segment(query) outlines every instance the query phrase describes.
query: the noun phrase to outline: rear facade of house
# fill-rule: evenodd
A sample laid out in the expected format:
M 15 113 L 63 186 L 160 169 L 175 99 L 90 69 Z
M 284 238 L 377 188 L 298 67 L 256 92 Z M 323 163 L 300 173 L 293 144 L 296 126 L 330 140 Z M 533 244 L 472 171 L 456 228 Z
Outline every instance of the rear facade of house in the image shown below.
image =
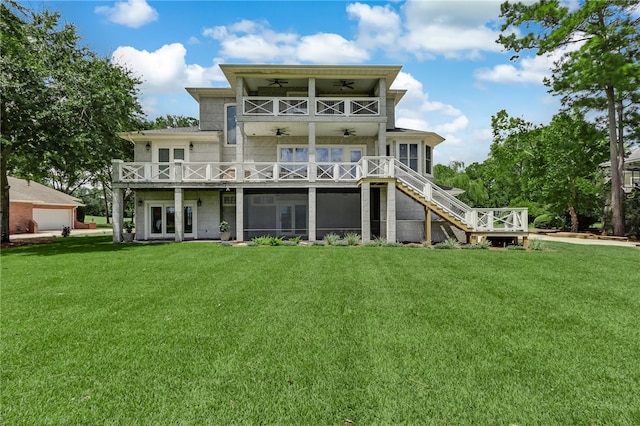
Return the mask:
M 314 241 L 328 234 L 358 233 L 366 243 L 373 238 L 404 242 L 437 241 L 456 236 L 472 240 L 490 235 L 526 238 L 527 214 L 526 209 L 471 209 L 432 181 L 433 149 L 445 139 L 432 132 L 397 128 L 395 124 L 395 107 L 406 91 L 389 89 L 402 67 L 395 66 L 220 65 L 229 83 L 229 88 L 186 88 L 199 105 L 199 127 L 121 133 L 121 137 L 135 144 L 134 163 L 113 162 L 113 188 L 114 242 L 122 241 L 123 201 L 127 189 L 135 193 L 135 224 L 137 240 L 219 239 L 219 222 L 229 222 L 232 240 L 243 241 L 265 235 Z

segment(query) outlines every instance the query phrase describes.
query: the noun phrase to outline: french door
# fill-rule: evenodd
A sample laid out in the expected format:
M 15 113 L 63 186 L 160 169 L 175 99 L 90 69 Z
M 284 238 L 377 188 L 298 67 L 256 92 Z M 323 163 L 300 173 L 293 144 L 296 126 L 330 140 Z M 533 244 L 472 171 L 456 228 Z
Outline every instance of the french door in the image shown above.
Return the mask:
M 150 204 L 149 209 L 150 224 L 149 228 L 151 237 L 170 237 L 175 235 L 176 228 L 175 217 L 175 208 L 173 204 Z M 193 237 L 195 234 L 195 222 L 194 205 L 184 204 L 183 221 L 183 232 L 185 236 Z
M 174 162 L 176 160 L 185 160 L 185 147 L 176 148 L 178 147 L 174 147 L 170 148 L 158 148 L 158 162 L 162 164 L 158 165 L 158 177 L 161 179 L 171 179 L 171 168 L 169 164 Z M 166 165 L 161 163 L 166 163 Z

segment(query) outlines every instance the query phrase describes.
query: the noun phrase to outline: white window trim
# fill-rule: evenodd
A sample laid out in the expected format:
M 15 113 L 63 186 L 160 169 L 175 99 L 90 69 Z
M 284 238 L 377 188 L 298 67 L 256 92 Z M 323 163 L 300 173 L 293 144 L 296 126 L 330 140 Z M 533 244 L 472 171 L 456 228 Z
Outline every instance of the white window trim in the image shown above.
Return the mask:
M 159 149 L 169 149 L 172 156 L 172 149 L 184 149 L 185 157 L 184 162 L 190 162 L 190 154 L 189 143 L 185 142 L 184 143 L 172 142 L 156 142 L 151 145 L 153 146 L 152 153 L 152 163 L 159 163 Z M 169 162 L 170 165 L 173 162 Z
M 175 203 L 168 200 L 145 200 L 144 206 L 145 226 L 144 239 L 155 238 L 168 238 L 175 237 L 175 233 L 167 233 L 166 230 L 165 216 L 167 207 L 174 207 Z M 163 216 L 163 233 L 152 233 L 151 214 L 150 209 L 153 207 L 161 207 Z M 183 203 L 183 208 L 187 207 L 191 207 L 193 212 L 193 225 L 192 223 L 193 232 L 184 234 L 185 237 L 193 238 L 197 238 L 197 207 L 196 202 L 190 200 Z
M 224 145 L 227 146 L 235 146 L 237 145 L 238 137 L 237 122 L 238 108 L 238 104 L 236 103 L 227 103 L 225 104 L 224 105 Z M 229 144 L 228 141 L 228 130 L 227 126 L 228 116 L 228 107 L 230 107 L 231 106 L 235 106 L 236 108 L 236 143 L 234 144 Z

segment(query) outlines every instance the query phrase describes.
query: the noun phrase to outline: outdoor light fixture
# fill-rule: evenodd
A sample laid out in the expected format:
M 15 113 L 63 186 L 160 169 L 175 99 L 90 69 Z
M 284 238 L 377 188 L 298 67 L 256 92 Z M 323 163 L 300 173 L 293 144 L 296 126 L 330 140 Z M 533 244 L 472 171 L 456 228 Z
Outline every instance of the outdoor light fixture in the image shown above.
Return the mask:
M 194 146 L 192 142 L 190 142 L 189 147 L 190 150 L 193 150 Z
M 146 149 L 148 152 L 151 148 L 151 146 L 149 142 L 147 142 L 146 145 Z
M 144 200 L 142 199 L 138 199 L 137 204 L 140 207 L 142 207 L 144 203 Z
M 198 206 L 202 206 L 202 201 L 200 197 L 198 197 L 197 204 Z
M 349 129 L 345 129 L 344 132 L 343 136 L 344 138 L 348 138 L 350 135 L 349 131 L 347 130 Z

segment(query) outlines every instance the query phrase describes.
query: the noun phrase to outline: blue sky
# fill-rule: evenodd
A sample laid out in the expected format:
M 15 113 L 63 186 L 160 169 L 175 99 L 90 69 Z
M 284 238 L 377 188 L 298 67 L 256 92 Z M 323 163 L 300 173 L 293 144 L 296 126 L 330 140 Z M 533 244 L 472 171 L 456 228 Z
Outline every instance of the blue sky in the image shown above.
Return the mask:
M 516 63 L 508 62 L 513 52 L 504 52 L 495 41 L 499 33 L 499 1 L 481 0 L 331 1 L 164 1 L 124 0 L 120 1 L 24 1 L 20 3 L 35 9 L 46 8 L 60 11 L 64 20 L 75 25 L 83 38 L 82 43 L 97 52 L 125 64 L 143 79 L 141 101 L 150 120 L 164 114 L 198 116 L 197 103 L 185 92 L 184 87 L 228 86 L 217 65 L 221 63 L 320 64 L 385 64 L 402 65 L 403 69 L 392 88 L 407 89 L 408 93 L 397 108 L 397 126 L 437 132 L 447 139 L 435 149 L 435 162 L 445 164 L 457 159 L 467 164 L 486 159 L 491 141 L 491 116 L 501 109 L 536 123 L 547 123 L 559 107 L 558 99 L 548 94 L 541 80 L 550 74 L 551 57 L 536 57 L 533 52 L 525 52 Z

